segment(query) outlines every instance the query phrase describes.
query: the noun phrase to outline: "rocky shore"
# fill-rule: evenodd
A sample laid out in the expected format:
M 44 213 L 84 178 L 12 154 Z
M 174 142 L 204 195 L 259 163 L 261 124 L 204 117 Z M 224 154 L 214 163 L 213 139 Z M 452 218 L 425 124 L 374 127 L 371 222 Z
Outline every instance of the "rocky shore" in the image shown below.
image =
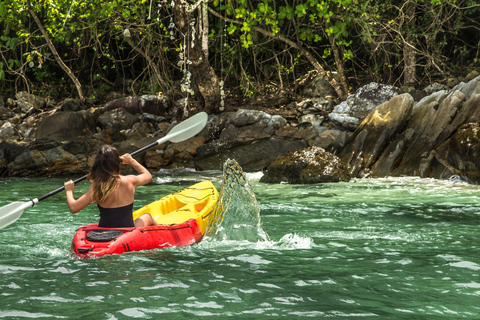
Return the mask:
M 152 172 L 163 168 L 194 168 L 198 170 L 221 170 L 223 164 L 228 158 L 237 160 L 245 171 L 264 171 L 263 182 L 311 183 L 345 181 L 353 177 L 415 176 L 447 179 L 456 175 L 472 183 L 480 183 L 480 170 L 477 159 L 480 155 L 480 75 L 471 72 L 462 82 L 445 85 L 435 83 L 420 91 L 372 83 L 360 88 L 345 101 L 337 103 L 331 98 L 329 88 L 323 88 L 321 81 L 309 89 L 303 101 L 292 101 L 273 112 L 274 108 L 251 108 L 247 105 L 215 115 L 210 115 L 206 128 L 197 136 L 181 143 L 166 143 L 137 156 Z M 134 151 L 164 136 L 173 125 L 182 120 L 184 111 L 181 102 L 169 102 L 164 96 L 150 95 L 115 99 L 103 105 L 87 106 L 71 98 L 57 103 L 21 91 L 15 98 L 0 99 L 0 177 L 78 176 L 86 173 L 97 149 L 103 144 L 113 144 L 121 153 Z

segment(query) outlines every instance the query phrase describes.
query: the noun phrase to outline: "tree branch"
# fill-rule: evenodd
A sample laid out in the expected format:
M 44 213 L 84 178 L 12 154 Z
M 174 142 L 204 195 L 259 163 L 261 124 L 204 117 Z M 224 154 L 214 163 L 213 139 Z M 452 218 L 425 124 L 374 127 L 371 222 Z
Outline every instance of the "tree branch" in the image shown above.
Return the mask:
M 307 50 L 303 47 L 297 43 L 280 34 L 274 34 L 271 32 L 261 28 L 257 27 L 253 27 L 252 29 L 268 37 L 279 40 L 287 44 L 298 51 L 305 56 L 307 60 L 311 63 L 316 70 L 323 75 L 332 86 L 340 99 L 345 100 L 348 93 L 346 88 L 342 88 L 342 86 L 333 76 L 331 72 L 326 71 L 323 67 L 313 55 Z M 219 18 L 224 20 L 235 24 L 242 25 L 243 22 L 228 18 L 223 16 L 217 12 L 210 8 L 208 9 L 210 13 Z
M 82 102 L 85 102 L 85 98 L 82 89 L 81 84 L 70 68 L 65 64 L 58 53 L 42 23 L 31 6 L 30 2 L 29 0 L 27 4 L 28 7 L 28 11 L 31 15 L 35 21 L 46 42 L 56 61 L 59 65 L 75 84 L 79 97 Z

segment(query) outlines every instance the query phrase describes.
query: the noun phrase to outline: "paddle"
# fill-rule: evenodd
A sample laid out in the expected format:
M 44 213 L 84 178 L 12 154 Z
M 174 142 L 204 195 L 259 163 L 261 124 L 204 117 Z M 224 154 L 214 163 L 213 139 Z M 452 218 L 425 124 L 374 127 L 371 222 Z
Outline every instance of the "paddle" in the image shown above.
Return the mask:
M 148 149 L 168 141 L 175 143 L 183 141 L 192 137 L 199 133 L 205 126 L 208 118 L 205 112 L 201 112 L 176 125 L 167 135 L 144 147 L 131 153 L 132 157 Z M 25 202 L 14 202 L 0 208 L 0 229 L 5 228 L 19 219 L 25 209 L 33 206 L 37 203 L 64 190 L 64 186 L 61 187 L 42 196 Z M 76 184 L 86 179 L 88 175 L 86 175 L 74 181 L 75 185 Z

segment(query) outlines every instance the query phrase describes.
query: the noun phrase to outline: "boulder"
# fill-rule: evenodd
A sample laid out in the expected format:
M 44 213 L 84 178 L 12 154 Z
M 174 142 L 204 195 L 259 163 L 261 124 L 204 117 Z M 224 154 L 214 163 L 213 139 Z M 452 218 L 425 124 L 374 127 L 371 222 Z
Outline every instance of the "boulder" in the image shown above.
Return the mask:
M 92 114 L 88 111 L 70 112 L 57 112 L 45 118 L 41 121 L 35 134 L 36 139 L 41 139 L 45 137 L 48 137 L 55 140 L 66 141 L 74 139 L 79 136 L 92 135 L 95 131 L 95 121 Z
M 295 108 L 300 114 L 307 114 L 312 113 L 316 114 L 319 113 L 324 114 L 332 111 L 334 106 L 332 101 L 333 100 L 321 97 L 313 98 L 304 100 L 300 102 L 294 103 L 292 104 Z
M 45 108 L 47 104 L 47 100 L 45 98 L 34 95 L 29 93 L 25 91 L 21 91 L 17 93 L 16 94 L 16 104 L 21 110 L 24 113 L 30 112 L 32 109 L 41 110 Z
M 7 167 L 10 176 L 38 176 L 61 175 L 69 174 L 69 173 L 88 170 L 88 164 L 86 161 L 85 157 L 77 157 L 65 151 L 61 146 L 59 146 L 43 151 L 32 149 L 27 149 L 22 153 L 16 157 L 14 161 L 9 163 Z
M 220 139 L 224 140 L 243 141 L 247 141 L 272 137 L 279 128 L 287 124 L 287 120 L 282 117 L 277 115 L 273 116 L 262 111 L 250 110 L 243 110 L 243 109 L 231 114 L 229 124 L 227 124 L 220 134 Z
M 102 129 L 109 129 L 124 130 L 132 128 L 133 124 L 135 124 L 139 119 L 139 117 L 130 113 L 125 110 L 120 108 L 120 109 L 111 110 L 104 113 L 99 117 L 97 121 Z
M 15 116 L 15 113 L 10 110 L 2 105 L 0 105 L 0 120 L 6 120 L 11 118 Z
M 150 134 L 156 133 L 155 132 L 155 128 L 153 124 L 149 122 L 138 122 L 133 124 L 132 128 L 130 129 L 125 130 L 125 134 L 127 138 L 127 139 L 131 139 L 138 140 L 146 137 Z
M 15 127 L 11 123 L 7 121 L 0 127 L 0 142 L 5 141 L 12 139 L 18 138 Z
M 340 153 L 342 159 L 349 167 L 353 176 L 360 177 L 366 174 L 379 177 L 390 175 L 397 176 L 410 176 L 431 177 L 444 179 L 452 175 L 451 165 L 446 166 L 447 162 L 439 157 L 435 150 L 452 136 L 463 124 L 480 122 L 480 79 L 476 78 L 467 83 L 460 83 L 454 89 L 437 91 L 416 103 L 405 95 L 396 96 L 369 115 L 354 133 Z M 377 119 L 389 120 L 380 126 Z
M 305 87 L 302 92 L 303 95 L 307 97 L 324 97 L 329 96 L 334 94 L 335 92 L 329 81 L 328 82 L 322 74 L 317 74 Z
M 159 116 L 165 116 L 169 107 L 170 103 L 167 97 L 163 95 L 145 95 L 141 96 L 126 97 L 114 100 L 105 104 L 104 109 L 105 111 L 109 111 L 119 109 L 123 109 L 127 111 L 132 114 L 150 113 Z
M 453 136 L 438 147 L 435 152 L 435 157 L 439 162 L 450 170 L 453 174 L 458 175 L 471 183 L 480 184 L 480 164 L 478 160 L 480 157 L 480 122 L 462 125 Z
M 354 133 L 345 147 L 340 153 L 343 162 L 349 166 L 351 176 L 358 176 L 365 169 L 371 169 L 378 159 L 389 145 L 390 141 L 401 131 L 410 118 L 414 100 L 412 96 L 408 94 L 402 94 L 393 98 L 389 101 L 382 104 L 365 119 Z
M 268 166 L 263 177 L 261 178 L 260 182 L 271 183 L 276 183 L 285 182 L 295 184 L 308 184 L 332 182 L 349 181 L 350 177 L 346 168 L 338 157 L 318 147 L 308 147 L 310 148 L 295 151 L 277 159 Z
M 288 137 L 283 138 L 273 137 L 248 141 L 241 143 L 232 141 L 220 142 L 212 142 L 201 146 L 197 148 L 197 157 L 194 158 L 195 167 L 200 170 L 221 170 L 225 161 L 229 159 L 235 159 L 245 171 L 250 172 L 261 171 L 273 161 L 279 157 L 295 150 L 306 148 L 308 145 L 305 140 Z
M 60 108 L 61 111 L 79 111 L 88 109 L 88 106 L 85 104 L 79 99 L 68 98 L 64 100 L 61 105 Z
M 436 82 L 426 86 L 424 90 L 428 96 L 436 92 L 451 89 L 446 85 L 444 85 Z
M 401 161 L 398 161 L 398 166 L 390 172 L 394 175 L 416 175 L 422 177 L 440 177 L 432 175 L 436 165 L 435 158 L 433 153 L 436 148 L 447 140 L 460 126 L 466 122 L 473 122 L 480 121 L 480 104 L 478 103 L 480 96 L 474 96 L 466 101 L 467 97 L 461 90 L 453 90 L 449 91 L 439 91 L 423 99 L 418 103 L 414 107 L 410 121 L 405 127 L 404 132 L 398 137 L 404 140 L 392 139 L 392 146 L 399 143 L 403 145 L 401 152 Z M 466 93 L 470 88 L 464 87 Z
M 401 89 L 393 86 L 380 84 L 373 82 L 358 89 L 355 94 L 351 95 L 344 101 L 335 107 L 332 113 L 329 114 L 329 119 L 335 123 L 351 130 L 355 130 L 363 119 L 380 105 L 385 102 L 390 100 L 393 97 L 402 93 Z
M 335 130 L 329 129 L 331 130 L 326 130 L 321 133 L 318 137 L 314 139 L 313 146 L 321 147 L 327 151 L 335 154 L 342 149 L 345 145 L 348 137 L 348 132 L 339 130 Z
M 21 154 L 26 150 L 27 146 L 26 142 L 10 141 L 0 141 L 0 176 L 4 176 L 6 177 L 11 176 L 8 170 L 8 164 L 13 161 L 14 161 L 17 156 Z

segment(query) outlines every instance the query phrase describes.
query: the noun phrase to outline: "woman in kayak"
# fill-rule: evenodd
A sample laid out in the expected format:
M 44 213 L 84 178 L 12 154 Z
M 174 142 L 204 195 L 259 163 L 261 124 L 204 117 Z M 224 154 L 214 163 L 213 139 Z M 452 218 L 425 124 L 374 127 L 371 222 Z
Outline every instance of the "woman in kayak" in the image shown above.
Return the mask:
M 100 212 L 100 216 L 99 227 L 113 228 L 126 227 L 138 227 L 154 225 L 158 225 L 154 219 L 148 213 L 141 216 L 134 221 L 132 216 L 135 188 L 146 184 L 150 182 L 152 178 L 150 172 L 129 154 L 119 155 L 117 149 L 111 146 L 103 146 L 98 152 L 95 158 L 90 172 L 86 178 L 92 183 L 88 191 L 76 200 L 73 195 L 74 185 L 72 180 L 65 182 L 66 197 L 68 206 L 72 213 L 77 213 L 91 203 L 96 203 Z M 138 173 L 138 175 L 120 175 L 120 163 L 127 165 L 131 165 Z

